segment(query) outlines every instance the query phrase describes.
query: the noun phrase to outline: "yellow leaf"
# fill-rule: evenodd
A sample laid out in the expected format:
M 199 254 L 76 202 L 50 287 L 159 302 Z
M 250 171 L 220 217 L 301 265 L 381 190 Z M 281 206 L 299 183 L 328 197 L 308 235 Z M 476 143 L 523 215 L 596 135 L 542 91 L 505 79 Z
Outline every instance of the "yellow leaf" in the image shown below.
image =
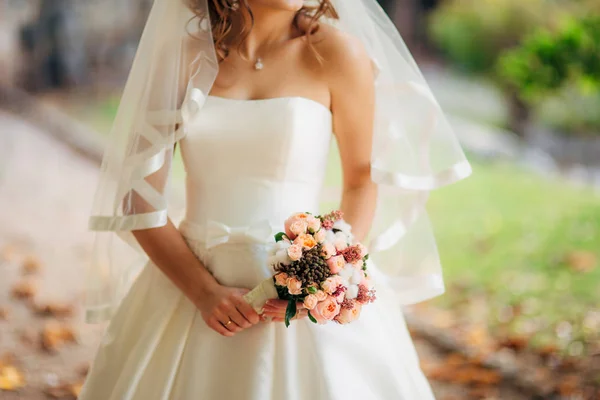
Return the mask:
M 23 374 L 15 367 L 11 365 L 4 365 L 0 367 L 0 390 L 14 391 L 22 388 L 25 384 L 25 380 Z

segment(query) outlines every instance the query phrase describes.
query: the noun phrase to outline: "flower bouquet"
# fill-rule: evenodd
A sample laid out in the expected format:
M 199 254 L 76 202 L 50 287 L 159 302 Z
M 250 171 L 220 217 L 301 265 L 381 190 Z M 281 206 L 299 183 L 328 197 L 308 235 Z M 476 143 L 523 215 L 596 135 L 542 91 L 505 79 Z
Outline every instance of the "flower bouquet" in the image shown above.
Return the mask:
M 343 220 L 341 211 L 335 211 L 322 216 L 315 216 L 309 213 L 296 213 L 285 221 L 285 232 L 280 232 L 275 235 L 275 244 L 269 258 L 269 265 L 273 268 L 274 275 L 247 294 L 244 298 L 260 313 L 267 300 L 276 298 L 288 300 L 285 316 L 285 324 L 289 327 L 290 320 L 296 316 L 298 302 L 307 310 L 308 316 L 312 322 L 322 324 L 332 321 L 342 324 L 352 322 L 359 317 L 362 306 L 374 301 L 376 297 L 367 272 L 367 250 L 361 243 L 354 243 L 350 225 Z

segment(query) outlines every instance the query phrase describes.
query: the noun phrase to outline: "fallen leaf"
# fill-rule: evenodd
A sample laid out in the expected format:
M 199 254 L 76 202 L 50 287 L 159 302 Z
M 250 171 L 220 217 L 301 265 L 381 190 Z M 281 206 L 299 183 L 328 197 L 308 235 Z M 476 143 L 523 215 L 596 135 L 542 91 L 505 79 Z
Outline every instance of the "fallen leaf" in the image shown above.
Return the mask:
M 565 397 L 574 395 L 581 384 L 581 378 L 576 375 L 568 375 L 563 378 L 559 382 L 557 387 L 560 394 Z
M 41 262 L 40 261 L 37 257 L 33 255 L 29 255 L 23 260 L 22 267 L 22 272 L 25 274 L 32 274 L 36 273 L 40 270 L 41 266 Z
M 68 317 L 73 315 L 74 309 L 72 305 L 55 302 L 49 302 L 44 304 L 36 304 L 33 306 L 36 313 L 43 316 L 48 316 L 60 318 L 61 317 Z
M 36 295 L 37 289 L 33 282 L 27 281 L 22 281 L 13 285 L 11 291 L 13 297 L 17 299 L 27 300 L 31 299 Z
M 0 361 L 0 390 L 15 391 L 25 386 L 25 380 L 24 375 L 14 364 L 14 356 L 11 354 L 5 354 Z
M 580 251 L 573 251 L 565 256 L 565 263 L 574 271 L 583 273 L 588 272 L 596 268 L 597 264 L 597 259 L 596 255 L 592 252 L 578 250 Z
M 528 345 L 529 341 L 529 338 L 525 336 L 513 335 L 503 339 L 498 342 L 498 346 L 512 349 L 518 351 L 525 349 Z
M 4 307 L 0 307 L 0 320 L 7 320 L 9 317 L 9 313 L 8 309 Z
M 76 343 L 76 337 L 72 328 L 67 325 L 55 323 L 48 323 L 43 329 L 41 333 L 41 344 L 43 349 L 50 352 L 55 352 L 63 345 L 66 343 Z

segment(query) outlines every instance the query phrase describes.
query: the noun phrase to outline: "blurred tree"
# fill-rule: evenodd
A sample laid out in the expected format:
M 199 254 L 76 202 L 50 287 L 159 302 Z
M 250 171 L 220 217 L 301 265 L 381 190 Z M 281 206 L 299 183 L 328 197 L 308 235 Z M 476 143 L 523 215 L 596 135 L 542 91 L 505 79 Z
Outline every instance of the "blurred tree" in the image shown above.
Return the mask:
M 553 0 L 531 0 L 527 1 L 517 0 L 450 0 L 442 3 L 431 15 L 429 29 L 431 36 L 450 62 L 466 73 L 484 75 L 499 83 L 504 83 L 497 77 L 495 66 L 499 56 L 504 50 L 516 46 L 526 34 L 530 33 L 538 26 L 553 23 L 554 14 L 552 7 Z M 529 108 L 513 90 L 507 90 L 506 94 L 509 101 L 510 113 L 509 129 L 521 136 L 524 131 L 524 123 L 528 118 Z M 541 8 L 547 12 L 540 13 Z
M 566 17 L 582 17 L 590 13 L 600 11 L 600 2 L 596 0 L 485 0 L 446 0 L 430 15 L 429 30 L 433 39 L 451 63 L 467 73 L 483 75 L 491 79 L 504 89 L 509 103 L 510 117 L 508 128 L 523 137 L 530 114 L 530 104 L 525 102 L 519 88 L 507 84 L 505 77 L 500 75 L 496 66 L 501 55 L 506 51 L 520 44 L 524 38 L 541 27 L 554 31 L 560 26 Z
M 503 54 L 498 61 L 498 74 L 506 83 L 524 102 L 533 107 L 542 104 L 542 110 L 553 110 L 552 114 L 544 113 L 547 121 L 567 132 L 590 133 L 600 134 L 600 118 L 598 111 L 600 104 L 600 13 L 575 19 L 569 19 L 556 30 L 539 29 L 523 41 L 522 45 Z M 552 101 L 556 96 L 562 101 L 559 107 L 553 106 Z
M 77 13 L 76 0 L 41 0 L 37 19 L 21 29 L 21 46 L 25 57 L 23 75 L 23 82 L 30 90 L 41 90 L 46 88 L 65 87 L 82 83 L 86 79 L 87 67 L 87 60 L 84 31 L 82 22 Z

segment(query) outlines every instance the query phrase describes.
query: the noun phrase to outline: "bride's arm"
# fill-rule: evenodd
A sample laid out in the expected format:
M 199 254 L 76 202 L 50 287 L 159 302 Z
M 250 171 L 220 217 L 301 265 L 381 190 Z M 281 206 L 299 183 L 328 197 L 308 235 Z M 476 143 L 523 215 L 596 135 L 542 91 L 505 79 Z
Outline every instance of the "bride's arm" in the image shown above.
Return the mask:
M 360 41 L 336 31 L 329 50 L 328 70 L 333 116 L 333 127 L 337 140 L 342 163 L 343 179 L 343 192 L 341 206 L 346 221 L 351 224 L 356 239 L 360 241 L 364 239 L 370 228 L 376 207 L 377 189 L 370 176 L 370 169 L 375 103 L 373 69 L 370 59 Z
M 191 250 L 181 233 L 169 219 L 166 225 L 162 227 L 132 231 L 133 235 L 154 264 L 194 303 L 201 313 L 204 320 L 212 329 L 225 336 L 232 336 L 243 329 L 260 322 L 259 316 L 242 297 L 249 290 L 240 288 L 232 288 L 220 285 Z M 146 177 L 146 181 L 162 193 L 166 183 L 166 177 L 169 171 L 168 162 L 164 167 L 150 176 Z M 136 212 L 150 212 L 155 210 L 142 197 L 132 192 L 130 200 Z M 231 319 L 232 323 L 227 324 Z

